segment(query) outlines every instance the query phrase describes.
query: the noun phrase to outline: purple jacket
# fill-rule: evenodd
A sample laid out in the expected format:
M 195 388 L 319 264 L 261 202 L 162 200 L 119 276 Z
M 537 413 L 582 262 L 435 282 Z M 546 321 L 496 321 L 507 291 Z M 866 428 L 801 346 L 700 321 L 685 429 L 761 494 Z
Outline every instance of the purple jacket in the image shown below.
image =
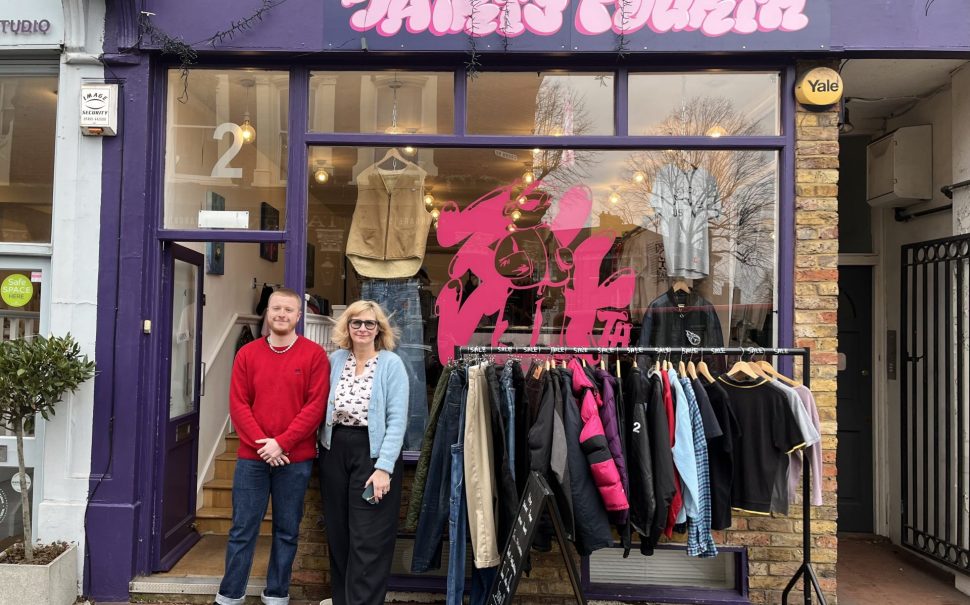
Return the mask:
M 601 387 L 600 391 L 602 404 L 598 409 L 611 455 L 615 462 L 625 494 L 629 492 L 629 476 L 624 457 L 619 423 L 617 413 L 616 390 L 616 379 L 604 369 L 597 369 L 593 372 L 597 382 Z M 611 512 L 611 520 L 620 526 L 629 522 L 629 509 Z

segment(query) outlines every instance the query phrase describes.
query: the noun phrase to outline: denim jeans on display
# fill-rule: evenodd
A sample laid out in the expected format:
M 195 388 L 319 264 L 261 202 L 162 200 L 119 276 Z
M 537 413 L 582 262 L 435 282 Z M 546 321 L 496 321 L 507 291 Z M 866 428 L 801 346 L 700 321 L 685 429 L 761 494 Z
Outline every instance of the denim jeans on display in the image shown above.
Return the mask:
M 432 449 L 419 520 L 416 531 L 411 568 L 412 574 L 440 568 L 441 539 L 450 515 L 450 509 L 453 498 L 452 447 L 457 443 L 464 428 L 463 411 L 467 394 L 467 383 L 464 368 L 456 368 L 450 375 L 443 405 L 439 418 Z
M 245 594 L 260 526 L 271 497 L 273 508 L 273 527 L 272 546 L 266 576 L 266 587 L 262 595 L 262 602 L 268 605 L 287 605 L 292 567 L 296 553 L 305 494 L 312 468 L 312 460 L 273 467 L 262 461 L 237 459 L 233 482 L 233 519 L 227 547 L 225 573 L 215 600 L 220 605 L 241 605 L 245 599 Z
M 429 412 L 426 382 L 426 357 L 430 352 L 424 343 L 424 319 L 422 315 L 420 300 L 421 281 L 417 279 L 363 279 L 361 294 L 362 298 L 378 302 L 390 316 L 392 325 L 400 329 L 400 340 L 395 351 L 405 363 L 410 384 L 408 420 L 403 450 L 420 450 Z
M 449 520 L 449 563 L 448 567 L 446 605 L 462 605 L 464 592 L 467 538 L 467 512 L 464 479 L 464 443 L 465 403 L 463 398 L 460 406 L 458 439 L 451 447 L 451 470 Z
M 509 468 L 514 480 L 515 476 L 515 392 L 513 378 L 513 361 L 509 360 L 505 365 L 501 373 L 500 379 L 502 390 L 502 403 L 501 412 L 506 431 L 506 447 L 509 459 Z

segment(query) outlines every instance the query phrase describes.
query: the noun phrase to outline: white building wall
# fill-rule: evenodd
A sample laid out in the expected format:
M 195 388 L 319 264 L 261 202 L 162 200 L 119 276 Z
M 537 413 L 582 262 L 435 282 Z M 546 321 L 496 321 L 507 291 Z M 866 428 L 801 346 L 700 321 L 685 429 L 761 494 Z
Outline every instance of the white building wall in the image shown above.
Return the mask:
M 953 182 L 960 182 L 970 179 L 970 65 L 966 64 L 953 75 L 951 95 L 954 109 L 952 131 L 952 168 Z M 953 216 L 953 234 L 970 234 L 970 187 L 964 187 L 954 191 L 953 200 L 954 207 Z
M 82 137 L 79 126 L 79 93 L 82 82 L 104 80 L 104 69 L 98 60 L 102 47 L 105 8 L 103 0 L 64 0 L 65 42 L 60 64 L 54 177 L 50 309 L 50 333 L 57 335 L 71 333 L 79 342 L 83 352 L 94 360 L 97 317 L 97 289 L 101 196 L 101 139 L 94 137 Z M 42 461 L 43 477 L 36 536 L 40 541 L 62 540 L 76 543 L 84 551 L 84 519 L 90 471 L 94 380 L 58 405 L 56 415 L 46 423 Z M 84 557 L 78 557 L 80 575 Z

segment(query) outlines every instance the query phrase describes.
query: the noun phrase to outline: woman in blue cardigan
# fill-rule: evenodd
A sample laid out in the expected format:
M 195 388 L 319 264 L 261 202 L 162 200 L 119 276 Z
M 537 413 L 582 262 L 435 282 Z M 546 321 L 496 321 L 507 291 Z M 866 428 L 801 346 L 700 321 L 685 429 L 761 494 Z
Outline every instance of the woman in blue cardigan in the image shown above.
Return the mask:
M 330 553 L 331 580 L 333 605 L 383 605 L 394 551 L 402 491 L 401 453 L 408 415 L 409 381 L 403 361 L 393 351 L 397 338 L 384 310 L 375 301 L 361 300 L 350 305 L 339 318 L 333 332 L 333 341 L 340 348 L 330 355 L 331 373 L 328 406 L 319 434 L 321 446 L 319 458 L 320 482 Z

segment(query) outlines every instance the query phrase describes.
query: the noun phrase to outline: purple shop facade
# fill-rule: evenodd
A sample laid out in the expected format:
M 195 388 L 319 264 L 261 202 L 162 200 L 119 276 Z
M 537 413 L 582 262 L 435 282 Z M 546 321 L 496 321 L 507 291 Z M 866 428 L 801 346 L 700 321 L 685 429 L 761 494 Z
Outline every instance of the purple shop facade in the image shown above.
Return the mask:
M 725 2 L 654 0 L 534 0 L 481 2 L 474 19 L 467 16 L 467 1 L 289 0 L 277 2 L 245 31 L 213 40 L 213 33 L 260 10 L 261 0 L 191 2 L 187 0 L 108 0 L 104 50 L 105 78 L 121 85 L 119 136 L 103 140 L 103 162 L 95 401 L 83 592 L 100 601 L 128 601 L 130 580 L 151 572 L 155 500 L 160 487 L 156 472 L 156 436 L 162 419 L 157 394 L 163 383 L 159 346 L 143 328 L 145 319 L 163 326 L 161 259 L 165 242 L 212 240 L 212 231 L 165 229 L 162 219 L 167 73 L 179 64 L 145 33 L 145 24 L 196 46 L 199 67 L 276 69 L 289 72 L 288 163 L 285 223 L 279 232 L 219 230 L 218 241 L 283 243 L 292 251 L 306 248 L 308 148 L 313 145 L 386 146 L 387 135 L 308 133 L 310 71 L 314 69 L 436 69 L 456 72 L 454 135 L 396 134 L 395 144 L 434 147 L 663 149 L 673 147 L 700 149 L 766 149 L 778 152 L 777 347 L 793 346 L 795 219 L 794 215 L 795 61 L 860 56 L 970 56 L 970 5 L 960 2 L 912 0 L 740 0 Z M 616 73 L 615 135 L 574 137 L 468 135 L 465 122 L 466 74 L 470 38 L 483 58 L 483 70 L 549 69 L 606 70 Z M 631 69 L 681 71 L 704 68 L 773 70 L 781 74 L 780 135 L 747 137 L 657 137 L 629 135 L 626 79 Z M 284 255 L 284 284 L 302 291 L 306 268 L 303 254 Z M 686 603 L 693 598 L 687 589 L 677 594 Z

